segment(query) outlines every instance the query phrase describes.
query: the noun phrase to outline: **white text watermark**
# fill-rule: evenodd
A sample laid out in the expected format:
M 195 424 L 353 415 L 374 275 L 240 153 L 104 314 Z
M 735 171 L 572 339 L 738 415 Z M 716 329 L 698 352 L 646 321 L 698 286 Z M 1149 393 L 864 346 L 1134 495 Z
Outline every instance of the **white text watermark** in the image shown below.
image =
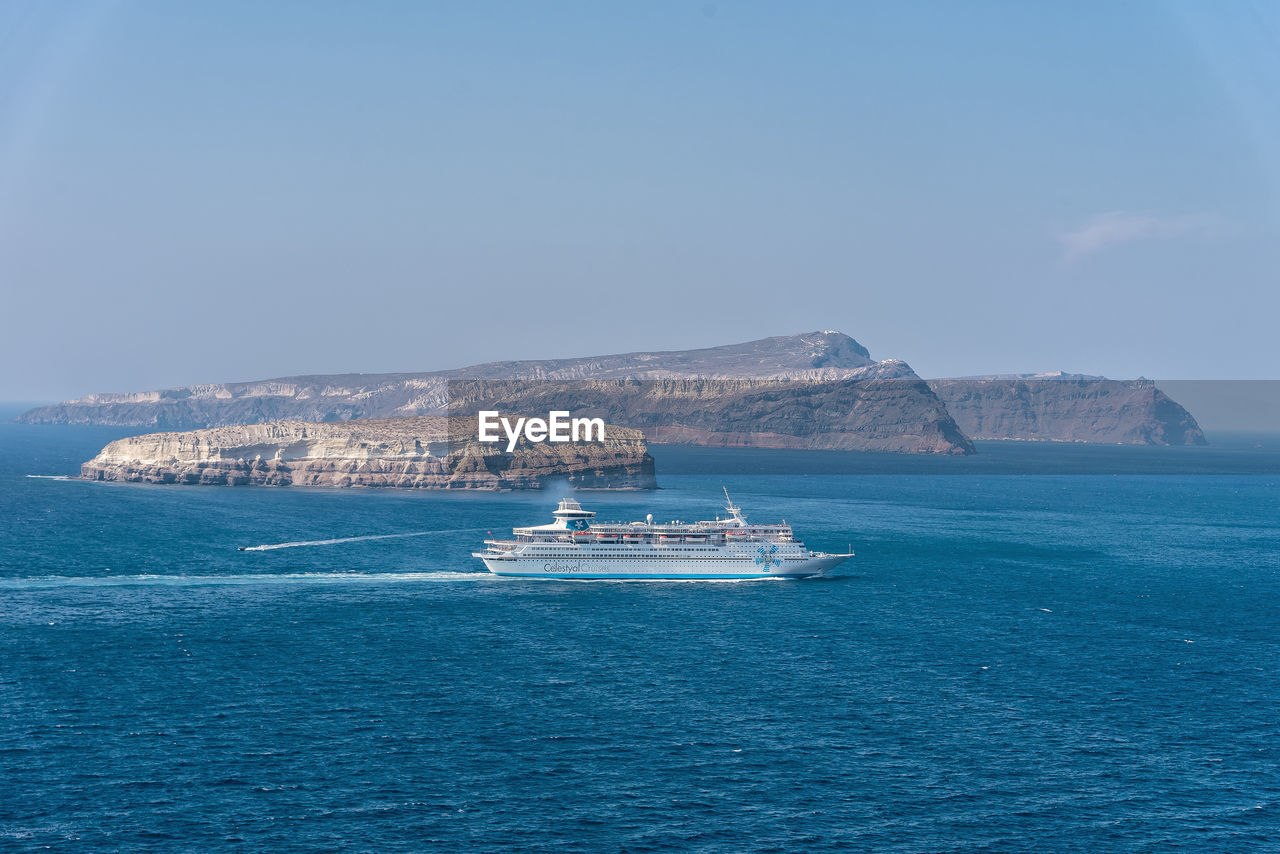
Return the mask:
M 507 441 L 506 452 L 513 451 L 521 435 L 532 444 L 547 441 L 557 443 L 587 441 L 603 441 L 605 437 L 603 418 L 572 418 L 569 411 L 562 410 L 550 411 L 547 419 L 518 417 L 513 425 L 509 419 L 492 410 L 480 410 L 478 414 L 478 440 L 483 443 L 499 443 L 505 434 Z

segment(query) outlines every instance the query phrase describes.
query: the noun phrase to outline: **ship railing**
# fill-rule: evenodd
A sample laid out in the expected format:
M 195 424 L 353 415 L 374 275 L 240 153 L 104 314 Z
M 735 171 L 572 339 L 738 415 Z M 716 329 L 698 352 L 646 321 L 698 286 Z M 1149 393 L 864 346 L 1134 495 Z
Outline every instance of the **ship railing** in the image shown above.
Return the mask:
M 514 551 L 517 547 L 517 543 L 510 541 L 488 540 L 484 540 L 483 543 L 486 547 L 487 551 L 495 553 L 506 553 Z

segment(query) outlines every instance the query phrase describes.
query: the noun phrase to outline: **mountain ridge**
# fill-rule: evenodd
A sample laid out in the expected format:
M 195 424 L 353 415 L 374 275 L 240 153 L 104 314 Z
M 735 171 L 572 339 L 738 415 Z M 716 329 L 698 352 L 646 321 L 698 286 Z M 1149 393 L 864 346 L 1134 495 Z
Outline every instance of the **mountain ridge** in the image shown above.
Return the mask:
M 875 364 L 865 347 L 843 333 L 828 331 L 774 337 L 717 347 L 670 351 L 647 351 L 570 359 L 494 362 L 448 370 L 389 373 L 312 374 L 238 382 L 197 384 L 142 392 L 96 393 L 26 411 L 15 420 L 24 423 L 94 424 L 179 430 L 283 420 L 330 421 L 443 414 L 448 406 L 448 381 L 489 379 L 576 380 L 615 378 L 660 379 L 690 376 L 732 379 L 755 378 L 788 381 L 815 381 L 837 379 Z
M 231 383 L 201 384 L 142 392 L 95 394 L 30 410 L 17 417 L 19 422 L 81 424 L 180 430 L 281 421 L 333 422 L 459 413 L 456 390 L 476 382 L 524 382 L 524 387 L 506 387 L 503 397 L 471 392 L 472 403 L 511 407 L 541 401 L 572 409 L 588 400 L 613 422 L 646 430 L 650 440 L 712 445 L 830 448 L 938 453 L 972 453 L 970 438 L 1145 444 L 1206 444 L 1195 418 L 1147 379 L 1122 380 L 1058 371 L 922 380 L 904 361 L 875 361 L 865 347 L 843 332 L 825 330 L 689 350 L 644 351 L 561 359 L 488 362 L 467 367 L 423 372 L 315 374 Z M 652 383 L 693 378 L 712 383 L 703 389 L 702 412 L 675 392 L 617 389 L 609 399 L 587 385 L 621 379 Z M 741 382 L 771 382 L 791 410 L 769 410 Z M 559 398 L 534 388 L 537 383 L 556 384 Z M 652 398 L 670 392 L 666 414 Z M 880 383 L 873 393 L 855 384 L 870 380 Z M 584 383 L 577 398 L 563 383 Z M 901 383 L 892 393 L 882 384 L 891 380 Z

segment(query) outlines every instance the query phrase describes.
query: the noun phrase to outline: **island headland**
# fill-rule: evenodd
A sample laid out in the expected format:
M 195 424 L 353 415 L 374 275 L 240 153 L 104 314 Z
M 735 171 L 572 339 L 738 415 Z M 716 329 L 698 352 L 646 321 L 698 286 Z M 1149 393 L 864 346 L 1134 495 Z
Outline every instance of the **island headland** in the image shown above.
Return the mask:
M 476 419 L 421 416 L 331 423 L 281 421 L 134 436 L 110 442 L 96 457 L 81 466 L 83 479 L 140 483 L 333 487 L 389 487 L 435 489 L 538 489 L 553 481 L 566 481 L 575 488 L 647 489 L 656 487 L 654 464 L 640 431 L 609 425 L 603 441 L 552 444 L 520 442 L 511 454 L 476 440 Z
M 1111 380 L 1103 377 L 1057 372 L 1031 375 L 1009 375 L 932 380 L 928 383 L 964 432 L 973 439 L 1074 442 L 1140 445 L 1204 445 L 1208 443 L 1194 416 L 1149 380 Z
M 1148 380 L 1119 381 L 1064 373 L 923 380 L 902 360 L 875 361 L 857 340 L 836 331 L 823 331 L 694 350 L 634 353 L 567 359 L 488 363 L 460 369 L 416 373 L 312 375 L 249 382 L 197 385 L 147 392 L 96 394 L 27 411 L 17 420 L 28 423 L 89 424 L 172 431 L 289 421 L 344 422 L 420 416 L 473 414 L 483 406 L 516 410 L 559 408 L 605 418 L 609 423 L 641 430 L 648 441 L 690 445 L 963 454 L 974 452 L 973 439 L 1149 444 L 1204 444 L 1204 436 L 1192 415 Z

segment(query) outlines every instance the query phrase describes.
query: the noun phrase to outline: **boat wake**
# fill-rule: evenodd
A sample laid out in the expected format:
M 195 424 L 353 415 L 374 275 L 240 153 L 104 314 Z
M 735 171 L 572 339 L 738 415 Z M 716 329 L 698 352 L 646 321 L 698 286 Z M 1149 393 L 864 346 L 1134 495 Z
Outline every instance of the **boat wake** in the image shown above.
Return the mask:
M 340 573 L 247 573 L 223 575 L 167 575 L 53 576 L 0 579 L 0 590 L 33 590 L 48 589 L 141 586 L 174 587 L 333 584 L 369 584 L 433 582 L 466 582 L 494 578 L 489 572 L 459 571 L 435 571 L 428 572 Z
M 60 481 L 80 480 L 79 476 L 61 475 L 51 475 L 27 474 L 26 477 L 33 479 L 44 479 Z
M 426 536 L 434 534 L 459 533 L 466 533 L 472 529 L 449 529 L 447 530 L 438 530 L 378 535 L 369 535 L 317 540 L 288 542 L 272 544 L 264 544 L 239 548 L 240 551 L 253 552 L 303 547 L 323 546 L 368 541 Z
M 776 582 L 802 580 L 807 580 L 780 576 L 768 577 L 736 578 L 674 578 L 670 577 L 640 578 L 635 577 L 625 578 L 576 578 L 557 575 L 533 578 L 537 581 L 566 582 L 576 584 L 623 584 L 627 585 L 642 584 L 752 584 L 762 582 Z M 504 577 L 503 580 L 514 581 L 528 581 L 530 578 L 514 577 Z

